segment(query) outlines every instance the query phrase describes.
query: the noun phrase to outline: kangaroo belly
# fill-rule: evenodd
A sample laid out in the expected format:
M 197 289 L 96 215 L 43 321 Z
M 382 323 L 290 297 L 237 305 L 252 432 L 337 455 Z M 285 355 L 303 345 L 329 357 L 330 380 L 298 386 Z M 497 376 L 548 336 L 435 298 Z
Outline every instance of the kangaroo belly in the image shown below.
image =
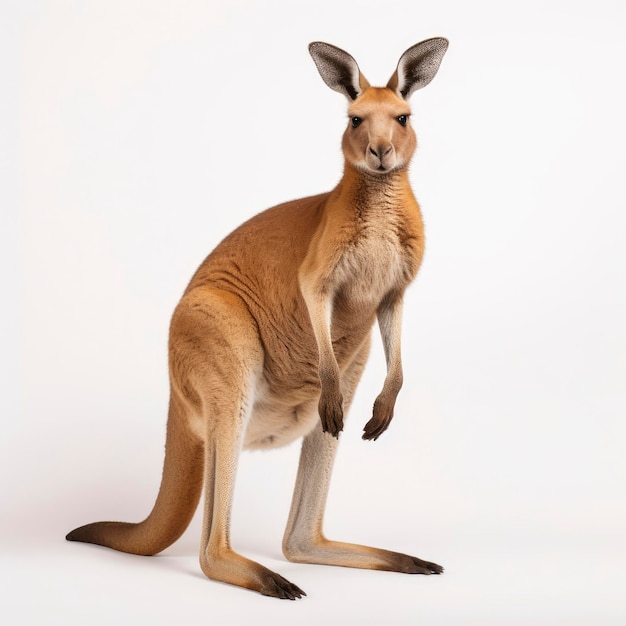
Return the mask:
M 262 397 L 254 403 L 244 438 L 244 449 L 266 449 L 284 446 L 309 433 L 315 426 L 319 419 L 317 412 L 317 393 L 311 389 L 312 400 L 291 404 L 284 399 L 274 401 Z
M 318 404 L 321 388 L 317 368 L 317 360 L 303 368 L 299 360 L 302 356 L 294 345 L 289 361 L 274 360 L 272 370 L 266 369 L 263 376 L 254 389 L 252 407 L 244 438 L 244 449 L 266 449 L 285 446 L 297 439 L 307 435 L 319 422 Z M 369 337 L 374 318 L 373 314 L 356 326 L 342 319 L 337 319 L 334 328 L 333 346 L 338 362 L 346 399 L 352 395 L 364 366 L 369 352 Z M 283 372 L 279 378 L 275 376 L 277 371 Z M 266 364 L 270 355 L 266 353 Z

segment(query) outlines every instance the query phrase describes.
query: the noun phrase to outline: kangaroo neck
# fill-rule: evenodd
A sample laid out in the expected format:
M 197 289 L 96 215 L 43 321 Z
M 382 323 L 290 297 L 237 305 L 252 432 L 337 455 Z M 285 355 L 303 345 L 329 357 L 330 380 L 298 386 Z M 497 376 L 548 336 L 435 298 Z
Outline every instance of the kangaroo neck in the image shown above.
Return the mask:
M 404 206 L 408 200 L 414 198 L 411 190 L 406 167 L 383 174 L 372 174 L 362 170 L 346 162 L 343 175 L 333 194 L 347 207 L 351 207 L 360 212 L 375 212 L 381 210 L 387 210 Z

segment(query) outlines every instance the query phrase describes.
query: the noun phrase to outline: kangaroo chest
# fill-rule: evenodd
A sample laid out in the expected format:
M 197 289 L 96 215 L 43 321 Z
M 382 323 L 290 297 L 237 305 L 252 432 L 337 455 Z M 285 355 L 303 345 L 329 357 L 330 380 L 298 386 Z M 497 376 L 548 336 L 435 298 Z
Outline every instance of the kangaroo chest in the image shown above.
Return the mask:
M 408 237 L 406 227 L 397 216 L 382 215 L 371 218 L 355 225 L 354 231 L 348 240 L 332 274 L 332 281 L 338 298 L 352 309 L 377 307 L 382 299 L 390 292 L 403 290 L 415 275 L 419 261 L 415 243 L 419 237 L 417 232 Z

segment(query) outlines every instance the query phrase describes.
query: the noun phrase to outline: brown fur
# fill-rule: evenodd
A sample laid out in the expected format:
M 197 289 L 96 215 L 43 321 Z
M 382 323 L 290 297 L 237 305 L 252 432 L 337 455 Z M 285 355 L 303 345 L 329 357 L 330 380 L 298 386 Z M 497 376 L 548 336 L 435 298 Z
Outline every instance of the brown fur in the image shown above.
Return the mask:
M 350 55 L 327 44 L 312 44 L 311 52 L 326 83 L 350 97 L 349 121 L 342 143 L 346 163 L 342 180 L 331 192 L 282 204 L 258 214 L 226 237 L 197 270 L 172 317 L 169 348 L 171 392 L 164 471 L 160 490 L 151 515 L 141 523 L 98 522 L 71 531 L 67 539 L 95 543 L 137 554 L 155 554 L 174 542 L 186 528 L 198 504 L 204 485 L 205 505 L 200 565 L 208 577 L 282 598 L 302 597 L 303 591 L 279 575 L 235 553 L 229 545 L 230 514 L 237 460 L 242 448 L 273 448 L 304 436 L 299 472 L 282 550 L 289 560 L 416 573 L 441 573 L 441 567 L 410 556 L 364 546 L 328 541 L 322 534 L 323 514 L 339 432 L 368 356 L 371 328 L 378 318 L 389 371 L 362 438 L 376 440 L 389 425 L 402 380 L 400 333 L 403 292 L 419 270 L 425 245 L 420 210 L 409 185 L 408 166 L 417 142 L 410 123 L 400 123 L 410 113 L 406 99 L 395 90 L 399 83 L 410 94 L 413 83 L 402 77 L 411 63 L 424 64 L 418 54 L 432 56 L 432 39 L 407 50 L 387 88 L 370 87 Z M 353 77 L 347 89 L 344 77 Z

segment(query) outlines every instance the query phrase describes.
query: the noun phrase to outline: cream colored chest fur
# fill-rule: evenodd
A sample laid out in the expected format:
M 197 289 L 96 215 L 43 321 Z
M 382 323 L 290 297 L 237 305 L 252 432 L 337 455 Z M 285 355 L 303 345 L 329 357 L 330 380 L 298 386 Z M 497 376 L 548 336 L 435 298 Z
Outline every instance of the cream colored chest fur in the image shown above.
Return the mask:
M 364 227 L 340 258 L 332 274 L 332 281 L 336 292 L 341 293 L 351 307 L 372 307 L 377 308 L 383 298 L 392 290 L 404 285 L 409 266 L 406 252 L 403 248 L 395 229 L 381 220 L 373 220 L 372 224 Z

